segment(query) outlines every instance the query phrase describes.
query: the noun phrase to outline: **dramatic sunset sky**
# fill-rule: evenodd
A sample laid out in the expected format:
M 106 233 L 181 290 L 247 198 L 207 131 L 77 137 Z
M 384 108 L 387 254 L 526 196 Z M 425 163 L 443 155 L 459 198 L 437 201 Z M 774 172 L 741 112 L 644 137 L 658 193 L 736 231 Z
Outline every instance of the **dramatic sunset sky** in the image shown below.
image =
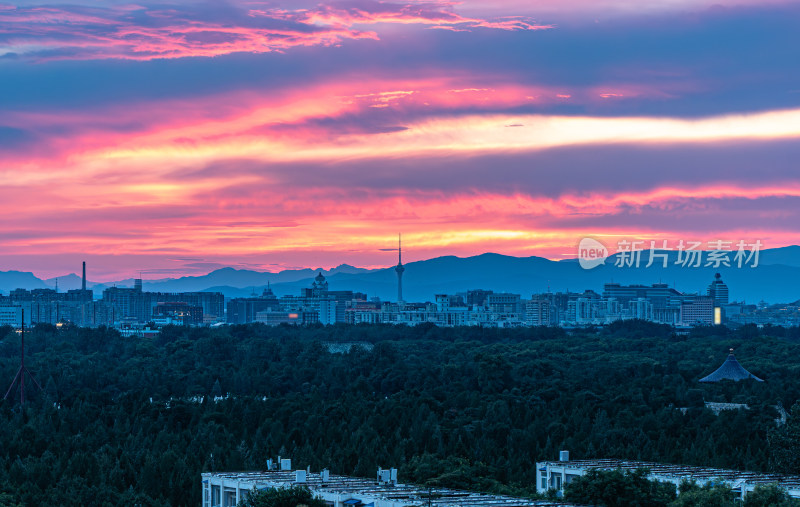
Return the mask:
M 403 232 L 406 262 L 450 254 L 464 256 L 487 252 L 560 258 L 574 254 L 579 239 L 587 235 L 607 238 L 761 240 L 767 248 L 800 243 L 800 2 L 757 0 L 634 0 L 296 1 L 220 0 L 197 2 L 84 0 L 0 2 L 0 270 L 24 270 L 48 277 L 76 271 L 87 259 L 92 281 L 114 280 L 143 272 L 145 279 L 203 273 L 224 265 L 266 270 L 351 264 L 370 268 L 394 264 L 397 232 Z

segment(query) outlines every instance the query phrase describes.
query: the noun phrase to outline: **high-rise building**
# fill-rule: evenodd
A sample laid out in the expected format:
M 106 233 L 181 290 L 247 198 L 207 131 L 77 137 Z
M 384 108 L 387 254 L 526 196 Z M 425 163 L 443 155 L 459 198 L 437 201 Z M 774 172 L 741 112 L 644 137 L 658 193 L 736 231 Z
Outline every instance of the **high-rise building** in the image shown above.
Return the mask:
M 630 307 L 630 314 L 632 318 L 644 320 L 653 320 L 653 307 L 650 301 L 645 298 L 637 298 L 636 300 L 629 303 Z
M 130 320 L 141 323 L 146 323 L 152 318 L 155 306 L 159 303 L 183 303 L 201 308 L 205 318 L 200 321 L 208 320 L 212 321 L 221 320 L 224 314 L 224 294 L 215 292 L 200 292 L 168 293 L 146 292 L 141 290 L 141 281 L 139 280 L 133 288 L 127 288 L 113 287 L 103 290 L 103 301 L 113 307 L 113 320 Z
M 93 326 L 97 324 L 94 318 L 96 314 L 92 290 L 85 289 L 85 262 L 83 268 L 82 289 L 74 289 L 62 292 L 52 289 L 17 289 L 10 291 L 8 296 L 0 299 L 0 303 L 25 308 L 26 322 L 33 325 L 40 323 L 56 324 L 60 322 L 71 322 L 80 326 Z
M 459 293 L 458 295 L 462 296 L 463 299 L 466 305 L 470 307 L 481 307 L 485 306 L 488 296 L 494 293 L 492 290 L 475 289 L 473 290 L 469 290 L 463 293 Z
M 525 321 L 527 325 L 534 326 L 549 326 L 551 323 L 551 302 L 547 299 L 542 298 L 540 299 L 534 298 L 526 303 Z
M 684 300 L 681 304 L 681 322 L 685 325 L 714 325 L 714 298 L 707 296 L 695 296 Z
M 203 308 L 200 306 L 194 306 L 184 302 L 158 302 L 153 309 L 152 315 L 154 319 L 169 319 L 171 323 L 190 326 L 203 324 L 204 316 Z
M 517 314 L 521 313 L 521 297 L 519 294 L 501 293 L 494 293 L 487 296 L 486 301 L 486 307 L 493 312 L 499 314 Z
M 235 298 L 230 300 L 227 305 L 227 322 L 230 324 L 244 324 L 254 322 L 258 313 L 264 311 L 279 311 L 281 304 L 269 286 L 263 292 L 262 296 L 254 296 L 247 298 Z
M 726 284 L 722 281 L 720 273 L 716 273 L 715 278 L 708 287 L 707 291 L 707 295 L 713 298 L 715 306 L 719 307 L 719 306 L 727 304 L 729 301 L 729 290 Z
M 23 319 L 23 307 L 18 305 L 0 305 L 0 326 L 9 326 L 17 328 L 21 327 Z M 30 312 L 26 313 L 27 320 L 26 324 L 30 324 Z
M 602 297 L 606 300 L 614 300 L 623 308 L 629 308 L 635 313 L 644 310 L 641 305 L 637 306 L 636 302 L 643 299 L 648 301 L 652 307 L 646 312 L 652 315 L 652 320 L 670 324 L 677 324 L 680 319 L 681 303 L 686 297 L 683 293 L 663 283 L 653 284 L 649 286 L 643 285 L 631 285 L 625 286 L 618 283 L 605 283 Z

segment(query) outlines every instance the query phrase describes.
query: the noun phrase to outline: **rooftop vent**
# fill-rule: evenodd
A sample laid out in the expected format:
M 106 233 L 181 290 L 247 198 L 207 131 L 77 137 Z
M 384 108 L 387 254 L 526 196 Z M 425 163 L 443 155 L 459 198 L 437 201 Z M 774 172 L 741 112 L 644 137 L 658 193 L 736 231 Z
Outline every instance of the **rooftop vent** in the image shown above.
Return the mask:
M 383 485 L 390 484 L 397 485 L 398 472 L 396 468 L 387 469 L 383 469 L 379 466 L 377 473 L 377 483 Z
M 568 462 L 569 460 L 569 451 L 565 450 L 561 450 L 559 454 L 559 461 L 564 462 Z

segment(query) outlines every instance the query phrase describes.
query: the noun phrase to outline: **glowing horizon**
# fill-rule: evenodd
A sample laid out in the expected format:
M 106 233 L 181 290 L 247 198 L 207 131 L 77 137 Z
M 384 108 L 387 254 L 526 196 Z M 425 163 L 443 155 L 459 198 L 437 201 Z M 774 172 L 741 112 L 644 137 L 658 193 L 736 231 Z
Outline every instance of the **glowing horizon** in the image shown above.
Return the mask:
M 104 4 L 90 0 L 46 5 L 26 0 L 0 5 L 0 205 L 6 219 L 0 225 L 0 270 L 32 271 L 47 278 L 77 271 L 81 259 L 89 261 L 92 281 L 111 281 L 149 273 L 152 277 L 202 274 L 222 265 L 273 271 L 292 267 L 391 266 L 392 258 L 383 251 L 402 231 L 410 262 L 443 255 L 469 256 L 489 252 L 560 259 L 571 255 L 583 235 L 651 239 L 760 239 L 766 249 L 800 243 L 800 185 L 795 162 L 800 154 L 800 70 L 787 65 L 800 41 L 790 22 L 800 9 L 790 1 L 656 2 L 645 8 L 626 0 L 527 3 L 357 0 L 284 4 L 233 1 L 224 5 Z

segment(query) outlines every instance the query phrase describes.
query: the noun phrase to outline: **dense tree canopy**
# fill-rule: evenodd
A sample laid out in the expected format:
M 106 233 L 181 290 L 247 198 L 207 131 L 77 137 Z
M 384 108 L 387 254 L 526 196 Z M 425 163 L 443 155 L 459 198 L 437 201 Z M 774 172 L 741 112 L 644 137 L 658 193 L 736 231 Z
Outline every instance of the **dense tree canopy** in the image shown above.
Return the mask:
M 237 505 L 243 507 L 326 507 L 325 501 L 315 497 L 307 487 L 298 486 L 285 488 L 275 489 L 267 489 L 251 493 L 246 500 Z
M 591 470 L 585 475 L 577 478 L 571 483 L 566 486 L 564 496 L 565 500 L 583 505 L 591 505 L 621 507 L 667 507 L 676 497 L 676 489 L 674 484 L 648 480 L 649 471 L 645 469 L 638 469 L 630 472 L 618 470 L 609 471 Z
M 744 502 L 737 501 L 738 496 L 727 483 L 713 480 L 701 486 L 693 481 L 684 481 L 679 485 L 677 495 L 674 484 L 648 479 L 649 469 L 638 469 L 633 471 L 611 470 L 591 470 L 566 486 L 564 494 L 565 500 L 582 505 L 613 507 L 733 507 L 740 505 L 747 507 L 800 507 L 800 500 L 791 499 L 786 491 L 774 484 L 760 485 L 745 495 Z
M 786 424 L 772 428 L 768 435 L 769 444 L 772 451 L 770 458 L 770 466 L 773 471 L 786 474 L 800 475 L 800 403 L 795 403 L 787 419 Z
M 756 486 L 754 490 L 746 495 L 743 505 L 746 507 L 798 507 L 800 504 L 800 500 L 791 499 L 786 491 L 774 484 Z
M 596 331 L 569 332 L 555 328 L 508 329 L 366 326 L 269 327 L 253 325 L 212 328 L 167 327 L 157 339 L 124 339 L 112 330 L 38 325 L 27 334 L 28 364 L 45 390 L 29 392 L 24 411 L 16 400 L 0 403 L 0 503 L 32 505 L 198 505 L 201 471 L 264 469 L 267 457 L 291 456 L 297 466 L 372 477 L 378 466 L 399 468 L 402 481 L 521 494 L 536 492 L 531 472 L 535 460 L 556 459 L 560 449 L 569 449 L 573 457 L 613 457 L 767 471 L 771 460 L 767 437 L 778 415 L 773 405 L 792 406 L 800 397 L 798 358 L 800 334 L 797 329 L 700 328 L 688 335 L 675 335 L 669 327 L 629 321 Z M 701 384 L 696 381 L 720 365 L 731 346 L 744 366 L 767 382 Z M 18 366 L 19 336 L 9 328 L 0 328 L 0 379 L 11 380 Z M 711 412 L 703 401 L 746 403 L 750 409 Z M 774 449 L 785 448 L 787 441 L 771 437 Z
M 734 498 L 734 493 L 729 485 L 722 483 L 708 483 L 701 486 L 693 482 L 684 482 L 679 488 L 679 497 L 672 503 L 671 507 L 735 507 Z

